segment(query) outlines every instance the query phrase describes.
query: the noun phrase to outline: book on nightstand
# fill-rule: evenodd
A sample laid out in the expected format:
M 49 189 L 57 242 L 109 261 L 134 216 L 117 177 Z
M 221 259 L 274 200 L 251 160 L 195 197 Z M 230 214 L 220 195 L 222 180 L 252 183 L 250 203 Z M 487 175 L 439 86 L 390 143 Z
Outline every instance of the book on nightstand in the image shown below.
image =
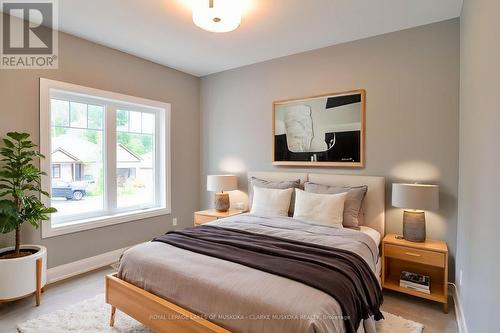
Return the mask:
M 400 277 L 400 287 L 411 289 L 418 291 L 423 293 L 430 294 L 430 277 L 425 275 L 404 271 L 402 271 Z

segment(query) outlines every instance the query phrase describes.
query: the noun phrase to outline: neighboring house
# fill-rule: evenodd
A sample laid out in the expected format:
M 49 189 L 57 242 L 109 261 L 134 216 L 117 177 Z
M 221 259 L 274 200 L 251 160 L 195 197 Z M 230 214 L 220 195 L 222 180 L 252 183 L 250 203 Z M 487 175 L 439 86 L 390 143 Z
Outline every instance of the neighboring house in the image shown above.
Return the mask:
M 117 155 L 117 181 L 119 185 L 121 185 L 130 179 L 137 179 L 138 171 L 141 165 L 141 158 L 129 149 L 121 144 L 118 144 L 116 153 Z
M 59 147 L 52 151 L 51 159 L 52 173 L 52 178 L 68 182 L 78 181 L 82 180 L 84 174 L 89 174 L 89 170 L 85 170 L 85 163 L 77 157 L 60 147 Z M 93 162 L 87 163 L 87 168 L 89 168 L 96 163 Z
M 52 178 L 70 183 L 81 181 L 94 181 L 98 179 L 101 167 L 100 162 L 101 151 L 99 146 L 87 140 L 69 135 L 63 135 L 53 139 L 52 146 L 53 147 L 51 156 Z M 141 166 L 142 158 L 121 144 L 117 145 L 117 173 L 118 183 L 121 184 L 130 179 L 135 179 Z

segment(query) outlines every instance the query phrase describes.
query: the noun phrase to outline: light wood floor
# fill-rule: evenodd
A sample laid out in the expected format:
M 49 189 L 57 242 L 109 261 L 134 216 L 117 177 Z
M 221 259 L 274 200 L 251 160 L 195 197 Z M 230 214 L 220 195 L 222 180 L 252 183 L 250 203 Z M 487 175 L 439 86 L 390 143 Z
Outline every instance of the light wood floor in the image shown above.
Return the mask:
M 46 313 L 54 311 L 104 292 L 104 275 L 114 272 L 112 268 L 105 268 L 47 286 L 42 298 L 42 305 L 36 308 L 33 297 L 9 303 L 0 303 L 0 333 L 12 333 L 17 332 L 17 324 Z M 444 315 L 440 304 L 418 299 L 393 292 L 385 292 L 385 299 L 382 310 L 425 324 L 424 333 L 454 333 L 458 332 L 453 309 L 453 303 L 450 304 L 450 312 Z

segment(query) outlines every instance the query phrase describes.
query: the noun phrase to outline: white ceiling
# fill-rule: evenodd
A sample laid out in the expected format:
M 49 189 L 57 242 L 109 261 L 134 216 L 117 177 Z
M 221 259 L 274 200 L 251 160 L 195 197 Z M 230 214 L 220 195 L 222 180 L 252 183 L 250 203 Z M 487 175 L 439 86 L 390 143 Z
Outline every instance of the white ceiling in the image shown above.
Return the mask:
M 266 60 L 403 29 L 458 17 L 462 7 L 462 0 L 246 0 L 247 8 L 242 18 L 242 25 L 233 32 L 218 34 L 204 31 L 192 24 L 189 0 L 59 0 L 59 30 L 195 75 L 201 76 Z

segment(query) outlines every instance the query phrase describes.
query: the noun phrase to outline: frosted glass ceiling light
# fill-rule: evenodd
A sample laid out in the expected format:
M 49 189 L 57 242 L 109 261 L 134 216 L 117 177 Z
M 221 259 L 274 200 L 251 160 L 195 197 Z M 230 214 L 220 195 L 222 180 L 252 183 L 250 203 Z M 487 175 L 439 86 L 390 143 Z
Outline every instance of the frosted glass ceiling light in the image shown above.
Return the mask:
M 217 32 L 219 33 L 232 31 L 239 27 L 241 22 L 242 8 L 241 0 L 193 0 L 193 4 L 192 11 L 194 24 L 203 29 L 212 32 Z

